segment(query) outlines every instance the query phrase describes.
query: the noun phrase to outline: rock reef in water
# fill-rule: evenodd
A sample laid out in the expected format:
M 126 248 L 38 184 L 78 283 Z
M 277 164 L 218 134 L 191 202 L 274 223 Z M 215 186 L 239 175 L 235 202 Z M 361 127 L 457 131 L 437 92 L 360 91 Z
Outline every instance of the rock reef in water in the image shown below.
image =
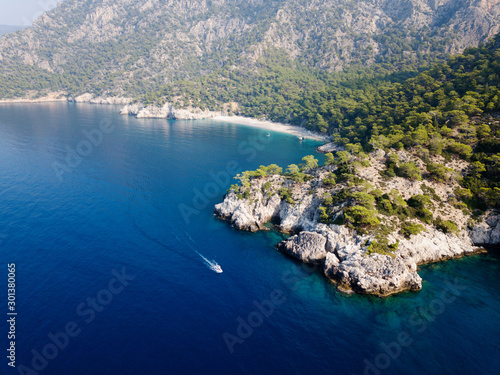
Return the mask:
M 317 151 L 323 153 L 334 153 L 338 151 L 343 151 L 345 148 L 342 146 L 332 142 L 333 143 L 328 143 L 317 148 Z
M 339 289 L 345 292 L 386 296 L 405 291 L 416 291 L 422 289 L 422 280 L 417 271 L 418 265 L 450 259 L 485 251 L 480 245 L 498 244 L 500 239 L 500 217 L 492 211 L 470 229 L 471 217 L 453 205 L 453 192 L 457 186 L 457 182 L 441 183 L 414 181 L 399 177 L 394 177 L 388 181 L 379 177 L 386 155 L 377 151 L 369 156 L 369 166 L 358 168 L 356 175 L 384 193 L 388 193 L 394 190 L 401 192 L 401 197 L 407 199 L 416 194 L 425 194 L 430 186 L 434 192 L 434 199 L 439 200 L 434 214 L 444 219 L 453 218 L 457 225 L 457 231 L 445 233 L 434 225 L 411 218 L 406 219 L 423 228 L 419 233 L 406 236 L 401 233 L 401 222 L 395 217 L 380 217 L 381 225 L 386 227 L 387 232 L 385 236 L 388 244 L 397 244 L 392 252 L 373 251 L 373 244 L 378 240 L 373 233 L 360 231 L 346 225 L 322 223 L 320 217 L 325 194 L 350 188 L 344 182 L 333 187 L 326 186 L 323 182 L 336 168 L 331 165 L 307 171 L 311 176 L 308 180 L 297 182 L 285 175 L 272 175 L 251 179 L 247 192 L 231 190 L 226 194 L 223 202 L 215 206 L 215 216 L 227 221 L 240 230 L 251 231 L 266 230 L 266 223 L 273 222 L 280 232 L 296 234 L 276 245 L 280 251 L 305 263 L 316 264 L 329 279 L 338 285 Z M 332 211 L 332 216 L 341 217 L 350 203 L 346 200 L 337 204 Z M 284 199 L 279 192 L 286 188 L 292 201 Z M 401 157 L 411 157 L 401 152 Z M 465 166 L 455 165 L 456 170 Z

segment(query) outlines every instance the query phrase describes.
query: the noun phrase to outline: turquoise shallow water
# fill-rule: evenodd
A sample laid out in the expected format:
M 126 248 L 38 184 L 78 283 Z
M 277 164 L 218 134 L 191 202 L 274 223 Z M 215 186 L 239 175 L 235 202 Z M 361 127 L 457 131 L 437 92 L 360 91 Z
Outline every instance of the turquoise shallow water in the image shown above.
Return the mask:
M 17 280 L 16 369 L 8 368 L 6 357 L 1 361 L 2 373 L 77 374 L 278 374 L 497 374 L 500 367 L 500 289 L 498 252 L 421 267 L 424 290 L 385 299 L 341 294 L 319 274 L 277 252 L 273 246 L 281 236 L 272 232 L 252 234 L 238 232 L 213 217 L 213 205 L 221 201 L 230 181 L 228 175 L 274 162 L 286 166 L 315 151 L 316 142 L 298 142 L 296 137 L 267 131 L 243 126 L 206 121 L 139 120 L 118 115 L 115 107 L 55 103 L 0 105 L 0 263 L 4 270 L 0 274 L 6 284 L 8 263 L 15 263 Z M 219 275 L 209 269 L 196 252 L 218 262 L 225 271 Z M 4 323 L 0 341 L 6 353 L 8 323 Z M 74 158 L 73 150 L 86 156 Z

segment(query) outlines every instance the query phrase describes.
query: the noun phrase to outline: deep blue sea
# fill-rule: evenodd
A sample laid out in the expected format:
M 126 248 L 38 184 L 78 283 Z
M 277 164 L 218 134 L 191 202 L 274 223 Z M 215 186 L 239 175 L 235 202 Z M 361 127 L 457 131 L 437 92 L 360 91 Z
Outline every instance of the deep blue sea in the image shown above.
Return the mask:
M 500 257 L 497 252 L 426 266 L 419 272 L 424 280 L 423 291 L 384 299 L 340 294 L 323 276 L 274 250 L 274 245 L 282 237 L 274 232 L 252 234 L 239 232 L 213 217 L 213 205 L 221 201 L 234 173 L 273 163 L 284 166 L 301 161 L 302 156 L 314 153 L 318 143 L 311 141 L 299 142 L 296 137 L 249 127 L 212 121 L 176 121 L 141 119 L 119 116 L 117 107 L 66 103 L 0 105 L 0 252 L 1 374 L 93 375 L 192 374 L 317 374 L 499 374 L 500 368 Z M 15 262 L 16 285 L 15 328 L 16 368 L 8 367 L 9 331 L 7 296 L 8 266 Z M 222 265 L 223 274 L 213 272 L 199 254 Z

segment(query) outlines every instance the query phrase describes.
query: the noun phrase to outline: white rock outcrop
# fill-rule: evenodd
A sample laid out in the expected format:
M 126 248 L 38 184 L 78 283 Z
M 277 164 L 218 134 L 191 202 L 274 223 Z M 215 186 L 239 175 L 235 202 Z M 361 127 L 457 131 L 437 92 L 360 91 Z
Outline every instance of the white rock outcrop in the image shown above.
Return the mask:
M 69 97 L 68 100 L 69 101 L 80 103 L 102 104 L 117 105 L 125 105 L 131 102 L 133 98 L 119 97 L 104 97 L 96 96 L 90 93 L 86 93 L 75 97 Z
M 342 146 L 336 143 L 331 142 L 333 143 L 328 143 L 317 148 L 317 151 L 323 153 L 334 153 L 338 151 L 342 151 L 346 149 Z
M 318 233 L 304 231 L 299 234 L 292 237 L 286 241 L 282 241 L 278 246 L 278 249 L 285 253 L 294 257 L 306 263 L 318 263 L 324 261 L 327 254 L 326 245 L 327 241 L 325 237 Z
M 376 254 L 370 256 L 357 252 L 345 260 L 336 264 L 330 260 L 325 263 L 324 271 L 326 276 L 339 284 L 341 290 L 353 291 L 362 294 L 373 294 L 381 296 L 385 296 L 407 290 L 413 291 L 422 289 L 422 280 L 418 274 L 412 268 L 407 265 L 401 257 Z
M 478 224 L 476 224 L 470 232 L 470 236 L 473 243 L 483 245 L 495 245 L 500 243 L 500 217 L 497 213 L 493 212 L 488 212 L 482 219 Z
M 179 120 L 183 119 L 187 120 L 202 119 L 208 119 L 223 115 L 222 112 L 203 110 L 199 108 L 194 108 L 190 107 L 186 109 L 181 109 L 175 108 L 171 103 L 167 103 L 162 106 L 157 106 L 151 105 L 145 106 L 141 104 L 133 103 L 135 104 L 128 104 L 121 109 L 120 114 L 125 115 L 131 115 L 140 118 L 156 118 L 175 119 Z

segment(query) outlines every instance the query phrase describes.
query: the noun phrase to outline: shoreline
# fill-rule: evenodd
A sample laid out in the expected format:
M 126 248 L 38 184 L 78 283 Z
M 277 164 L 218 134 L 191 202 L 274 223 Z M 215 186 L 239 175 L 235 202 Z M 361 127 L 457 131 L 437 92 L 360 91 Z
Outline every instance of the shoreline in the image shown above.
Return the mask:
M 0 104 L 7 104 L 26 103 L 37 103 L 58 102 L 67 102 L 69 101 L 65 98 L 48 98 L 44 99 L 0 99 Z
M 232 123 L 242 125 L 249 126 L 292 135 L 303 138 L 327 143 L 331 141 L 329 136 L 320 134 L 294 125 L 280 123 L 248 117 L 238 116 L 216 115 L 218 116 L 208 117 L 204 119 L 208 120 L 212 120 L 220 122 Z M 29 99 L 0 99 L 0 104 L 31 103 L 69 102 L 94 104 L 117 105 L 117 103 L 113 103 L 102 100 L 97 102 L 93 102 L 90 100 L 72 100 L 68 98 L 46 97 L 45 98 Z
M 115 97 L 94 97 L 94 94 L 87 93 L 77 96 L 78 97 L 69 96 L 65 93 L 59 92 L 54 92 L 47 95 L 43 97 L 35 98 L 26 98 L 0 99 L 0 104 L 31 103 L 63 102 L 74 103 L 102 104 L 117 105 L 124 105 L 129 103 L 133 98 Z
M 323 142 L 327 142 L 330 140 L 328 136 L 319 134 L 298 126 L 290 125 L 252 118 L 240 116 L 214 116 L 211 120 L 250 126 L 271 131 L 289 134 L 305 138 Z

